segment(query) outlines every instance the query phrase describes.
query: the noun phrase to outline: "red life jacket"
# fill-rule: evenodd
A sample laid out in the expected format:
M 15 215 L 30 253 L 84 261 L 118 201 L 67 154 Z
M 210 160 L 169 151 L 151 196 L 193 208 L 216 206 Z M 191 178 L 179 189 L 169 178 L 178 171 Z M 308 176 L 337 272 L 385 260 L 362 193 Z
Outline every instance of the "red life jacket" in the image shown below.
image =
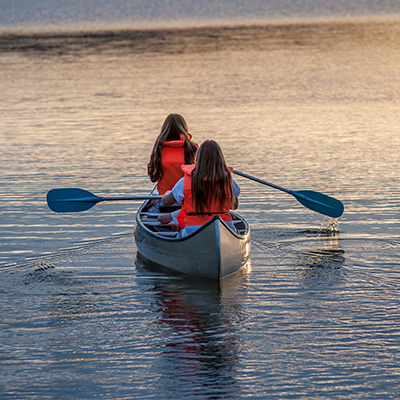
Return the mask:
M 179 179 L 183 177 L 183 172 L 181 167 L 185 162 L 184 146 L 185 140 L 184 136 L 180 134 L 180 140 L 164 142 L 161 153 L 161 163 L 163 171 L 163 175 L 162 179 L 158 180 L 157 184 L 157 188 L 160 195 L 164 195 L 166 191 L 171 190 Z M 192 137 L 188 134 L 189 139 Z
M 182 204 L 182 208 L 185 213 L 185 226 L 192 225 L 202 225 L 215 216 L 218 215 L 225 221 L 231 221 L 232 218 L 229 212 L 231 205 L 231 198 L 229 189 L 227 187 L 226 193 L 228 193 L 225 202 L 221 211 L 217 211 L 220 207 L 219 203 L 215 197 L 212 201 L 210 207 L 200 214 L 197 214 L 194 205 L 191 188 L 191 173 L 195 167 L 195 163 L 191 165 L 182 165 L 182 169 L 184 173 L 184 185 L 183 192 L 185 197 Z
M 177 214 L 177 219 L 179 228 L 183 229 L 185 226 L 185 213 L 182 208 L 181 209 L 178 215 Z

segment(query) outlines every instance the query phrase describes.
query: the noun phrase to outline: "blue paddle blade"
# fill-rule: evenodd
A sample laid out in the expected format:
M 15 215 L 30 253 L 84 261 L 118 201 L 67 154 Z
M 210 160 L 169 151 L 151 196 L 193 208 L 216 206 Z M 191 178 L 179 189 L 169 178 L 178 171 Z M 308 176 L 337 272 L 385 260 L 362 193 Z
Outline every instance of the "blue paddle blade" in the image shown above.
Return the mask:
M 50 190 L 47 194 L 47 203 L 50 209 L 55 212 L 78 212 L 87 210 L 94 206 L 98 202 L 103 200 L 103 198 L 94 195 L 90 192 L 82 189 L 76 188 L 61 188 L 59 189 L 54 189 Z
M 339 218 L 343 214 L 344 208 L 343 203 L 336 199 L 318 192 L 307 190 L 300 191 L 290 191 L 289 193 L 293 195 L 301 204 L 310 209 L 333 218 Z

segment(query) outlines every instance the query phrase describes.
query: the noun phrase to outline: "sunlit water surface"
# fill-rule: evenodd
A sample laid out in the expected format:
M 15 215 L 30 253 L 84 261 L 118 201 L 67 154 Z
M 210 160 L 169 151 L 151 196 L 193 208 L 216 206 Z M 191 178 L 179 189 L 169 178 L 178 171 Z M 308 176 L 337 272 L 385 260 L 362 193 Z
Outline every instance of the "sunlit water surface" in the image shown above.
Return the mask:
M 0 36 L 1 91 L 0 102 L 1 183 L 0 292 L 0 397 L 10 399 L 237 398 L 395 399 L 400 397 L 399 344 L 400 188 L 399 167 L 400 25 L 397 21 L 316 23 L 145 31 L 72 32 L 53 34 Z M 138 203 L 102 203 L 81 214 L 51 214 L 45 202 L 46 191 L 55 187 L 81 187 L 103 196 L 148 194 L 153 187 L 146 174 L 147 158 L 164 119 L 171 111 L 183 114 L 197 143 L 212 137 L 220 143 L 229 164 L 241 171 L 293 190 L 312 189 L 343 200 L 346 213 L 335 223 L 306 209 L 291 196 L 237 176 L 241 191 L 239 212 L 248 220 L 252 229 L 251 263 L 243 274 L 225 282 L 221 291 L 215 284 L 162 272 L 138 258 L 132 232 Z

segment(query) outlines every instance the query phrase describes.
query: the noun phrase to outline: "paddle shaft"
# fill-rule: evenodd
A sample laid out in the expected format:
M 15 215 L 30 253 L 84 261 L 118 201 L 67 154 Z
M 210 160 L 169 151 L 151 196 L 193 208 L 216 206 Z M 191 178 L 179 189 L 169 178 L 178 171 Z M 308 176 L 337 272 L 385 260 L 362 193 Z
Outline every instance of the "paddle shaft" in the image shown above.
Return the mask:
M 74 198 L 58 199 L 55 201 L 66 202 L 78 202 L 95 203 L 105 201 L 132 201 L 139 200 L 156 199 L 160 199 L 164 196 L 159 195 L 155 195 L 153 196 L 137 196 L 115 197 L 106 197 L 94 196 L 79 198 Z
M 243 177 L 247 178 L 252 180 L 269 186 L 274 188 L 285 192 L 293 195 L 292 191 L 279 186 L 265 181 L 236 170 L 232 170 L 232 172 Z
M 308 197 L 301 193 L 284 188 L 275 184 L 270 183 L 260 179 L 241 172 L 236 170 L 233 170 L 234 173 L 238 175 L 242 176 L 255 181 L 269 186 L 287 193 L 297 198 L 303 199 L 304 200 L 313 202 L 320 205 L 324 206 L 325 204 L 318 201 L 314 199 Z
M 294 191 L 286 189 L 282 187 L 265 181 L 260 179 L 241 172 L 239 171 L 233 170 L 233 173 L 263 184 L 274 188 L 287 193 L 293 196 L 303 205 L 308 208 L 312 210 L 331 217 L 336 218 L 340 217 L 343 213 L 344 207 L 342 203 L 338 200 L 318 192 L 311 191 L 307 190 L 299 191 Z

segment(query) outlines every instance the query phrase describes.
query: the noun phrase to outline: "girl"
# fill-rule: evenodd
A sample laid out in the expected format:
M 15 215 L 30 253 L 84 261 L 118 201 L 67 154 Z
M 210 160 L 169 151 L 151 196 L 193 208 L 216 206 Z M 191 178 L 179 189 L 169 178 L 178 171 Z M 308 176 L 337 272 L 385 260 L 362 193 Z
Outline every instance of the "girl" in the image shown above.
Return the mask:
M 162 125 L 161 131 L 155 142 L 147 168 L 150 178 L 152 182 L 157 182 L 157 189 L 159 194 L 163 195 L 167 190 L 171 190 L 177 181 L 183 176 L 183 172 L 181 168 L 181 164 L 193 164 L 198 146 L 191 141 L 191 137 L 186 122 L 182 116 L 178 114 L 169 114 Z
M 185 176 L 180 179 L 171 191 L 165 193 L 161 201 L 164 206 L 171 206 L 177 202 L 182 204 L 182 209 L 184 212 L 184 228 L 181 232 L 181 236 L 187 235 L 195 231 L 205 223 L 216 215 L 220 215 L 220 217 L 234 229 L 229 210 L 238 208 L 238 197 L 240 192 L 240 188 L 232 179 L 231 171 L 227 166 L 220 146 L 214 140 L 206 140 L 200 147 L 198 151 L 196 164 L 181 166 Z M 159 222 L 165 223 L 172 219 L 170 214 L 159 216 Z

